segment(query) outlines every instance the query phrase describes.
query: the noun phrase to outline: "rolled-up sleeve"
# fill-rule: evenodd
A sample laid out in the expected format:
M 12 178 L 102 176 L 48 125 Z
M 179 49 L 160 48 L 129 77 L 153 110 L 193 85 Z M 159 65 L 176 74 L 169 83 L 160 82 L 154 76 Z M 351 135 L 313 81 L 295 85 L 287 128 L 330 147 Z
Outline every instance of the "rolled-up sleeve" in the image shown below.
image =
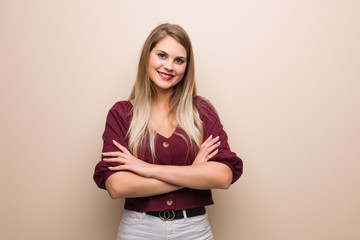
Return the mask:
M 112 141 L 115 140 L 123 146 L 128 148 L 127 133 L 130 114 L 129 102 L 123 101 L 117 103 L 109 110 L 106 121 L 104 133 L 102 134 L 103 144 L 102 152 L 115 152 L 120 150 L 114 146 Z M 99 188 L 106 189 L 105 183 L 108 177 L 115 173 L 117 171 L 109 170 L 107 167 L 119 165 L 116 163 L 111 163 L 102 161 L 103 156 L 96 166 L 94 173 L 93 178 L 95 182 Z
M 211 103 L 204 99 L 198 98 L 196 103 L 199 113 L 201 119 L 203 123 L 204 131 L 204 139 L 206 139 L 211 135 L 215 137 L 219 136 L 220 145 L 218 149 L 218 154 L 209 161 L 215 161 L 220 162 L 226 165 L 232 170 L 233 176 L 232 183 L 238 180 L 242 174 L 243 170 L 243 164 L 242 160 L 238 157 L 236 153 L 232 152 L 228 143 L 228 137 L 225 131 L 217 113 L 215 109 L 211 104 Z

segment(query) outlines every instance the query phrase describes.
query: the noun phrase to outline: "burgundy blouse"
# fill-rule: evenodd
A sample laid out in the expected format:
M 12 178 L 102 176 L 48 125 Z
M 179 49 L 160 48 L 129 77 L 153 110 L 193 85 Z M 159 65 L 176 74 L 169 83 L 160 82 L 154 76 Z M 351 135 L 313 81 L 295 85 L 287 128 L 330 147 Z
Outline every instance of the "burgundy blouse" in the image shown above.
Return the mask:
M 210 190 L 200 190 L 184 188 L 173 192 L 149 197 L 131 198 L 126 198 L 125 203 L 125 209 L 144 212 L 145 211 L 157 211 L 170 209 L 175 210 L 189 209 L 214 204 Z M 213 106 L 206 100 L 200 97 L 196 97 L 194 102 L 195 106 L 198 110 L 200 118 L 203 122 L 204 140 L 211 135 L 214 137 L 219 136 L 221 143 L 217 155 L 210 160 L 220 162 L 226 165 L 232 170 L 233 175 L 232 184 L 241 176 L 243 167 L 242 161 L 235 153 L 231 151 L 228 142 L 228 138 L 226 133 Z M 195 157 L 195 150 L 189 147 L 185 139 L 189 140 L 183 129 L 177 128 L 173 134 L 168 138 L 158 134 L 155 140 L 155 151 L 156 157 L 153 164 L 165 165 L 175 165 L 180 166 L 187 165 L 191 165 Z M 113 145 L 112 140 L 115 140 L 124 146 L 128 148 L 128 140 L 126 136 L 132 117 L 132 104 L 128 101 L 121 101 L 116 103 L 109 111 L 103 136 L 103 152 L 120 151 Z M 108 169 L 109 166 L 115 166 L 118 164 L 99 161 L 95 168 L 94 179 L 99 188 L 106 189 L 105 182 L 108 177 L 116 172 Z M 153 163 L 150 151 L 150 147 L 146 146 L 142 153 L 137 154 L 140 159 L 150 163 Z

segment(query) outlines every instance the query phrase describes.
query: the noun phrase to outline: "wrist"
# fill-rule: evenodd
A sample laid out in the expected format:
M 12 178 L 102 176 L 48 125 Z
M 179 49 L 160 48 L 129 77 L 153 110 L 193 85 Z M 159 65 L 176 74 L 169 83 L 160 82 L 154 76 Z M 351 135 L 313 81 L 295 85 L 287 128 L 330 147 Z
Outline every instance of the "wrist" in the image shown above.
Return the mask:
M 147 174 L 149 178 L 153 178 L 157 179 L 156 178 L 157 165 L 153 164 L 149 164 L 148 170 L 148 174 Z

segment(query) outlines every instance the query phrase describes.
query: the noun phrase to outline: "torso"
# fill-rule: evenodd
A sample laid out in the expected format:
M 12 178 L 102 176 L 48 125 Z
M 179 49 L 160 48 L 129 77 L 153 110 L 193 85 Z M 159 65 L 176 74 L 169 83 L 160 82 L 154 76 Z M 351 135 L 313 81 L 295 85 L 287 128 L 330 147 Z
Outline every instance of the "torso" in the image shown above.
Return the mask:
M 178 126 L 178 124 L 176 120 L 176 116 L 173 114 L 169 115 L 169 109 L 163 105 L 154 105 L 153 110 L 152 108 L 151 123 L 153 128 L 156 133 L 163 136 L 163 137 L 168 138 L 172 136 L 176 130 Z M 134 100 L 129 100 L 132 105 L 134 104 Z
M 167 128 L 158 128 L 159 133 L 155 140 L 155 150 L 156 154 L 155 163 L 151 154 L 149 145 L 145 144 L 141 154 L 145 162 L 161 165 L 171 165 L 180 166 L 191 165 L 196 156 L 196 152 L 193 148 L 189 148 L 189 139 L 185 132 L 179 127 L 175 129 L 175 134 Z M 174 192 L 150 197 L 136 198 L 127 198 L 125 202 L 125 209 L 143 212 L 146 211 L 157 211 L 170 209 L 177 210 L 206 206 L 213 203 L 210 190 L 199 190 L 184 188 Z M 212 134 L 221 138 L 221 147 L 218 155 L 212 160 L 217 161 L 226 162 L 234 167 L 234 178 L 236 181 L 242 172 L 241 160 L 230 149 L 227 143 L 227 137 L 222 125 L 212 105 L 206 101 L 196 97 L 194 103 L 197 109 L 204 128 L 204 140 Z M 131 101 L 120 101 L 113 106 L 109 113 L 105 130 L 103 136 L 104 141 L 103 152 L 119 151 L 113 144 L 111 140 L 114 139 L 124 146 L 128 148 L 127 134 L 132 118 L 132 106 Z M 105 181 L 108 176 L 116 172 L 108 170 L 109 164 L 104 161 L 100 161 L 97 166 L 94 178 L 97 183 L 100 187 L 105 189 Z M 171 207 L 167 203 L 168 199 L 173 199 L 174 203 Z M 155 113 L 154 116 L 159 116 Z
M 168 112 L 165 110 L 155 110 L 155 107 L 152 113 L 151 119 L 153 127 L 155 132 L 167 138 L 168 138 L 173 134 L 177 127 L 177 125 L 176 118 L 173 116 L 169 116 Z

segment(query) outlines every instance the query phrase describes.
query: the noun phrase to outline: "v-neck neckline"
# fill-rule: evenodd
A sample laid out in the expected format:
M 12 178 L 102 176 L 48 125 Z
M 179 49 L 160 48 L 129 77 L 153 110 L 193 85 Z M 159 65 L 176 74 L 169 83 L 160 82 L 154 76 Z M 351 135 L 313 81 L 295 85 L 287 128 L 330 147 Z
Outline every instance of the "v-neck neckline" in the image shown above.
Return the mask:
M 178 130 L 178 127 L 176 128 L 175 129 L 169 137 L 166 137 L 156 131 L 155 130 L 156 135 L 157 135 L 167 140 L 168 140 L 174 136 Z
M 161 134 L 156 131 L 154 131 L 156 135 L 157 135 L 167 140 L 171 139 L 178 131 L 179 129 L 179 127 L 176 127 L 175 129 L 169 137 L 165 137 L 165 136 Z M 131 108 L 133 107 L 133 105 L 130 100 L 128 100 L 126 101 Z

